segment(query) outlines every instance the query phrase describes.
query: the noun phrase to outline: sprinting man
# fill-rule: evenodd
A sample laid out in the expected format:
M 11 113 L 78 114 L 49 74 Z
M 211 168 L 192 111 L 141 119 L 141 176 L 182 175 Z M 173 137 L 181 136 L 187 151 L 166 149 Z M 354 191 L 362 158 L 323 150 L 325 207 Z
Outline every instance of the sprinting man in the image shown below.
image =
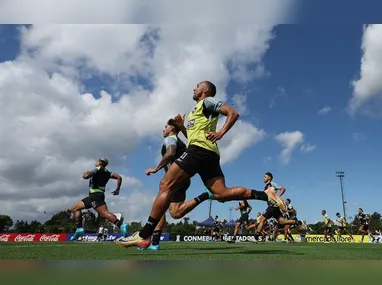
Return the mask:
M 119 195 L 122 182 L 122 177 L 116 173 L 110 172 L 106 167 L 108 164 L 108 159 L 104 158 L 100 158 L 95 162 L 95 167 L 83 174 L 83 179 L 89 179 L 89 187 L 90 187 L 88 196 L 75 204 L 71 209 L 75 223 L 77 228 L 71 240 L 77 240 L 85 231 L 83 227 L 81 210 L 92 208 L 98 212 L 103 217 L 120 228 L 122 233 L 126 238 L 127 234 L 128 225 L 119 220 L 113 213 L 109 212 L 105 200 L 105 191 L 107 183 L 111 179 L 117 180 L 117 185 L 116 190 L 111 193 L 114 195 Z
M 104 228 L 103 225 L 101 225 L 98 230 L 97 241 L 100 242 L 101 242 L 102 237 Z
M 285 201 L 286 207 L 286 211 L 284 214 L 284 218 L 286 218 L 288 220 L 297 220 L 297 213 L 292 204 L 291 205 L 291 201 L 288 197 Z M 294 239 L 292 235 L 291 230 L 294 227 L 290 225 L 285 225 L 284 230 L 284 241 L 287 242 L 294 242 Z
M 103 236 L 105 242 L 107 239 L 108 233 L 108 229 L 106 224 L 103 230 Z
M 244 201 L 240 201 L 238 206 L 235 208 L 235 212 L 236 211 L 240 210 L 240 218 L 235 225 L 234 233 L 233 238 L 232 240 L 227 240 L 228 243 L 235 243 L 238 232 L 239 229 L 241 225 L 244 226 L 244 229 L 248 230 L 250 226 L 249 223 L 249 215 L 252 210 L 252 208 L 249 204 L 247 200 L 242 200 Z
M 363 243 L 365 234 L 366 235 L 369 235 L 372 240 L 373 243 L 374 241 L 374 237 L 371 232 L 370 225 L 369 227 L 370 221 L 370 215 L 364 213 L 363 209 L 361 208 L 358 209 L 357 219 L 360 225 L 360 226 L 359 230 L 362 236 L 361 238 L 361 242 Z
M 345 217 L 341 216 L 341 214 L 340 213 L 336 213 L 337 219 L 338 217 L 337 223 L 338 221 L 339 225 L 337 232 L 338 235 L 341 239 L 342 233 L 347 233 L 349 236 L 353 241 L 354 242 L 355 240 L 352 235 L 348 230 L 348 225 L 346 220 Z
M 279 209 L 281 208 L 274 205 L 268 203 L 268 208 L 261 214 L 260 221 L 256 229 L 254 236 L 254 240 L 257 241 L 263 230 L 266 220 L 273 218 L 275 218 L 279 224 L 284 226 L 289 225 L 302 225 L 301 221 L 296 220 L 284 219 L 283 212 Z M 272 173 L 268 172 L 264 174 L 264 180 L 265 186 L 264 190 L 266 191 L 271 188 L 277 193 L 278 197 L 280 197 L 286 192 L 285 188 L 272 181 L 273 177 Z M 284 213 L 287 208 L 284 209 Z
M 196 174 L 199 174 L 204 184 L 214 198 L 221 202 L 236 200 L 253 199 L 270 202 L 280 207 L 284 207 L 283 201 L 277 196 L 272 188 L 266 191 L 258 191 L 249 189 L 241 186 L 237 187 L 227 188 L 224 176 L 220 166 L 220 152 L 217 143 L 231 128 L 235 123 L 239 117 L 238 112 L 218 99 L 214 98 L 216 94 L 216 86 L 212 83 L 208 81 L 203 81 L 198 84 L 194 90 L 193 98 L 197 103 L 188 117 L 187 130 L 184 124 L 184 116 L 179 115 L 175 117 L 176 125 L 188 139 L 188 148 L 169 168 L 159 185 L 159 192 L 155 200 L 149 217 L 147 222 L 141 231 L 134 233 L 131 237 L 118 239 L 116 243 L 122 246 L 127 247 L 140 245 L 148 246 L 148 240 L 165 212 L 169 206 L 171 201 L 171 196 L 178 185 L 188 180 Z M 223 127 L 217 132 L 217 127 L 218 119 L 220 114 L 227 117 L 226 121 Z
M 334 238 L 332 226 L 334 223 L 330 218 L 326 212 L 326 210 L 322 210 L 322 212 L 321 213 L 324 219 L 324 225 L 323 225 L 325 240 L 326 242 L 330 242 L 330 240 L 328 238 L 329 235 L 335 243 L 336 242 L 335 238 Z
M 186 149 L 186 145 L 178 136 L 179 130 L 174 123 L 174 119 L 170 119 L 164 127 L 163 132 L 164 141 L 161 150 L 162 159 L 155 168 L 150 168 L 146 170 L 146 175 L 154 174 L 163 169 L 167 172 L 171 164 L 184 153 Z M 173 191 L 170 202 L 169 211 L 172 218 L 177 219 L 182 219 L 185 215 L 204 201 L 210 199 L 209 193 L 205 192 L 191 200 L 185 202 L 186 196 L 186 192 L 191 184 L 191 179 L 187 179 L 176 186 Z M 150 250 L 160 250 L 160 239 L 163 228 L 166 222 L 166 217 L 164 214 L 153 232 L 151 244 L 147 249 Z M 142 247 L 138 247 L 139 250 L 143 249 Z

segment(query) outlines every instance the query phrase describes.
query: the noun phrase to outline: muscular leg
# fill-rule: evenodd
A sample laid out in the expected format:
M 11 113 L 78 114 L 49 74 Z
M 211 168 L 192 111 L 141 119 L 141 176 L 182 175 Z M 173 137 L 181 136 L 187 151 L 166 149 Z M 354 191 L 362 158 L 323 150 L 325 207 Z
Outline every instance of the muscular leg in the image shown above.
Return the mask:
M 264 191 L 259 191 L 246 188 L 241 186 L 231 187 L 230 188 L 226 187 L 224 177 L 217 177 L 207 180 L 206 185 L 209 190 L 213 193 L 215 199 L 222 202 L 247 199 L 246 200 L 254 199 L 259 200 L 268 201 L 268 194 Z
M 103 204 L 95 208 L 95 209 L 99 214 L 110 222 L 117 226 L 121 231 L 125 238 L 128 234 L 128 225 L 123 223 L 123 221 L 118 219 L 113 213 L 109 212 L 109 211 L 106 204 Z
M 113 213 L 109 212 L 106 204 L 100 206 L 95 209 L 102 217 L 106 219 L 110 222 L 114 224 L 118 227 L 121 227 L 122 223 Z
M 159 192 L 155 200 L 148 220 L 146 224 L 140 232 L 139 236 L 144 239 L 150 237 L 153 233 L 160 220 L 170 206 L 171 196 L 176 184 L 179 184 L 190 178 L 188 174 L 181 169 L 177 164 L 173 163 L 161 181 L 159 187 Z
M 78 201 L 71 209 L 72 214 L 73 212 L 73 216 L 72 218 L 76 225 L 76 228 L 81 228 L 83 227 L 82 220 L 82 214 L 81 210 L 85 209 L 85 206 L 83 202 L 82 201 Z
M 260 219 L 259 223 L 255 232 L 255 236 L 257 234 L 261 235 L 260 234 L 263 230 L 266 219 L 267 218 L 262 215 L 260 218 Z
M 362 237 L 361 238 L 361 242 L 363 242 L 364 238 L 364 237 L 367 233 L 368 232 L 364 230 L 363 226 L 362 225 L 359 229 L 359 230 L 361 233 Z
M 169 207 L 169 211 L 172 218 L 176 219 L 180 219 L 190 212 L 200 204 L 200 203 L 208 199 L 208 194 L 209 193 L 204 193 L 199 196 L 191 200 L 185 201 L 183 202 L 171 203 Z M 203 200 L 198 198 L 202 196 L 207 196 L 205 200 L 201 201 L 201 200 Z
M 255 224 L 249 225 L 246 229 L 246 230 L 250 230 L 256 228 L 258 226 L 255 222 Z
M 234 233 L 233 238 L 234 239 L 230 240 L 226 241 L 229 243 L 235 243 L 237 234 L 238 234 L 238 231 L 241 224 L 240 222 L 237 222 L 235 225 Z
M 163 215 L 158 224 L 154 230 L 152 237 L 152 245 L 154 246 L 158 246 L 160 242 L 160 238 L 164 227 L 166 222 L 166 215 Z

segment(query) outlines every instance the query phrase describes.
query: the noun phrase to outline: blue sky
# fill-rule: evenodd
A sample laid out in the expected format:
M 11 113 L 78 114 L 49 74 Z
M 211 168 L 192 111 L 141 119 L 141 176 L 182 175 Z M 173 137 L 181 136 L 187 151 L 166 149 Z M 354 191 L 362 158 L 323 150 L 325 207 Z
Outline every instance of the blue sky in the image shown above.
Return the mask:
M 274 29 L 274 37 L 262 61 L 269 75 L 252 81 L 247 84 L 229 83 L 227 90 L 229 104 L 233 104 L 232 95 L 242 91 L 247 97 L 247 112 L 240 118 L 252 123 L 259 128 L 264 128 L 268 134 L 263 141 L 243 151 L 238 158 L 225 164 L 223 168 L 228 186 L 241 185 L 256 189 L 263 189 L 263 174 L 269 171 L 274 174 L 274 181 L 284 186 L 287 190 L 285 197 L 291 198 L 300 218 L 313 222 L 321 220 L 321 210 L 325 209 L 332 218 L 337 211 L 342 211 L 339 180 L 335 176 L 335 171 L 344 171 L 346 175 L 344 182 L 348 216 L 353 216 L 359 206 L 367 212 L 381 211 L 379 201 L 382 197 L 378 188 L 382 181 L 379 171 L 381 152 L 380 145 L 381 137 L 380 118 L 361 115 L 350 116 L 346 109 L 353 92 L 351 81 L 359 77 L 362 54 L 361 48 L 363 29 L 362 25 L 282 25 Z M 155 191 L 163 173 L 148 177 L 144 175 L 145 168 L 154 167 L 161 146 L 159 138 L 162 130 L 158 129 L 157 139 L 144 138 L 124 163 L 129 175 L 141 181 L 146 189 Z M 312 152 L 302 153 L 298 145 L 289 163 L 285 165 L 281 164 L 278 156 L 283 148 L 273 139 L 278 133 L 300 131 L 304 134 L 305 142 L 317 146 Z M 20 40 L 17 27 L 0 27 L 0 62 L 15 59 L 19 53 Z M 104 76 L 84 83 L 87 89 L 98 94 L 102 87 L 112 92 L 112 85 Z M 229 207 L 235 207 L 238 202 L 228 202 L 223 204 L 214 201 L 212 214 L 229 219 Z M 187 198 L 192 198 L 204 191 L 200 178 L 196 175 L 187 194 Z M 208 203 L 207 201 L 190 214 L 191 219 L 200 221 L 208 217 Z M 264 202 L 250 201 L 254 213 L 261 212 L 267 207 Z M 318 112 L 327 105 L 331 110 L 323 115 Z M 239 213 L 233 211 L 232 218 L 239 218 Z M 121 167 L 115 171 L 123 171 Z

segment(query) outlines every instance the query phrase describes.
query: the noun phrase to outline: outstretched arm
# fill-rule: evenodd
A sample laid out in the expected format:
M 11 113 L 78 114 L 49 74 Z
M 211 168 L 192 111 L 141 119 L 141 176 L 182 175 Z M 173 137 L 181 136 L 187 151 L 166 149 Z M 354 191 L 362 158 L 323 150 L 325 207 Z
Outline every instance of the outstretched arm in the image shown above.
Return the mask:
M 172 161 L 176 154 L 177 146 L 177 139 L 173 137 L 166 137 L 165 141 L 164 142 L 166 149 L 166 151 L 161 160 L 155 168 L 151 168 L 146 170 L 146 175 L 150 175 L 152 173 L 156 173 L 167 165 Z

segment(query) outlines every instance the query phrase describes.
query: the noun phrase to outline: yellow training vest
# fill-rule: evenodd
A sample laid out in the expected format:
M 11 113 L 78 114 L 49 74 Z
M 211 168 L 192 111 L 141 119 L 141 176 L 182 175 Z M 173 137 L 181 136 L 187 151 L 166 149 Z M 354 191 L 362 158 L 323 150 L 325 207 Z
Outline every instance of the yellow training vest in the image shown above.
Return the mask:
M 219 113 L 214 113 L 206 109 L 203 105 L 204 99 L 197 103 L 193 110 L 188 116 L 187 132 L 188 142 L 188 146 L 195 145 L 203 148 L 207 150 L 212 151 L 219 155 L 220 155 L 219 149 L 216 143 L 212 143 L 211 141 L 207 140 L 206 136 L 208 132 L 216 132 L 217 124 L 219 116 Z

